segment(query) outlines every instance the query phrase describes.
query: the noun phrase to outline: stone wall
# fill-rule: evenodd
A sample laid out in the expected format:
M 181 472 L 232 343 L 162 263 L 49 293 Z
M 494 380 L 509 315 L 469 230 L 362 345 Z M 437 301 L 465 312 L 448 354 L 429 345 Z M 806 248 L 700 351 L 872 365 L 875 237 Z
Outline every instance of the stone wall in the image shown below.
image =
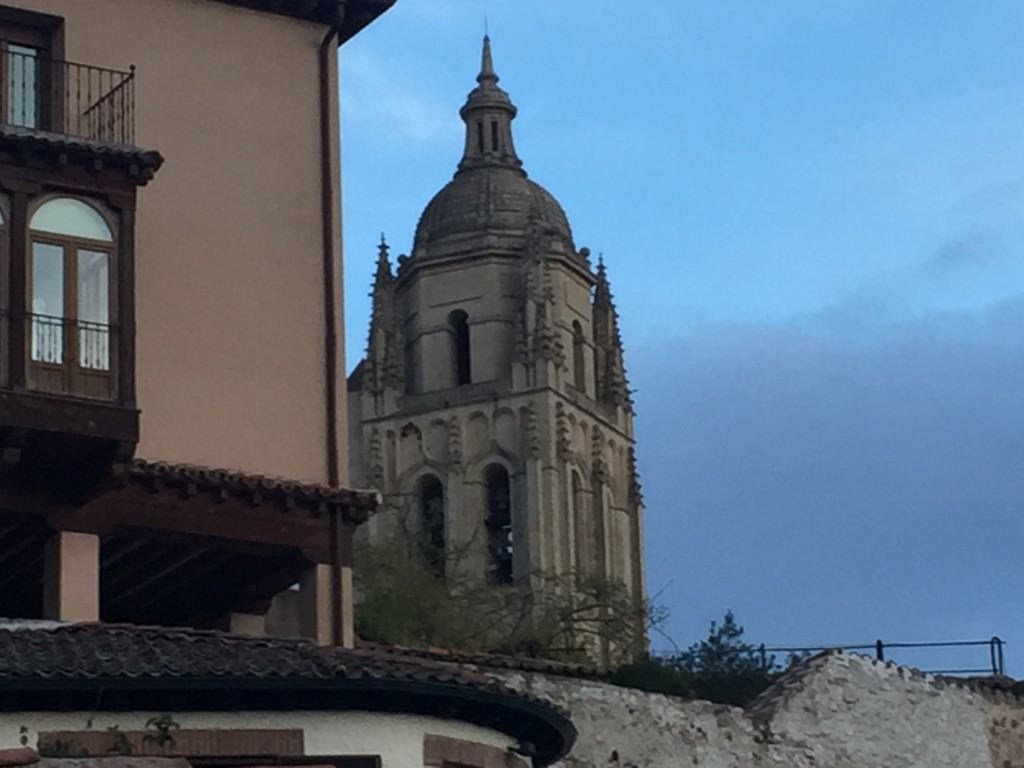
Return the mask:
M 1014 696 L 982 686 L 924 674 L 852 654 L 831 652 L 817 656 L 785 675 L 746 710 L 618 687 L 598 680 L 559 676 L 547 673 L 497 670 L 490 673 L 516 689 L 549 699 L 569 712 L 580 734 L 576 746 L 561 765 L 567 768 L 656 768 L 672 766 L 705 766 L 709 768 L 739 768 L 743 766 L 785 766 L 789 768 L 1016 768 L 1024 765 L 1024 704 Z

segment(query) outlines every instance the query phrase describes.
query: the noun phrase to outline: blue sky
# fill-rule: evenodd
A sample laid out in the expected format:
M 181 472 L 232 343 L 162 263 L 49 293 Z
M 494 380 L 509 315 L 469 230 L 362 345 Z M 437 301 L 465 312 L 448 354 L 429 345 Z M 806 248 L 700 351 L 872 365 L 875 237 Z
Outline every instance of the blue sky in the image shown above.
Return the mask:
M 597 0 L 399 0 L 398 5 L 341 51 L 347 346 L 350 367 L 365 348 L 369 285 L 377 240 L 383 230 L 396 253 L 408 252 L 420 210 L 453 173 L 462 145 L 458 109 L 475 81 L 484 14 L 489 20 L 497 71 L 520 111 L 514 127 L 517 150 L 531 176 L 560 198 L 578 244 L 605 255 L 621 319 L 631 383 L 636 390 L 638 452 L 646 499 L 648 587 L 671 612 L 667 633 L 681 647 L 704 635 L 710 621 L 732 607 L 751 640 L 790 645 L 987 638 L 996 633 L 1008 640 L 1009 673 L 1024 676 L 1024 617 L 1019 596 L 1024 540 L 1024 103 L 1019 93 L 1024 64 L 1024 5 L 1014 0 L 853 0 L 756 2 L 657 0 L 636 4 Z M 981 665 L 981 652 L 951 657 L 905 654 L 903 660 L 925 667 Z

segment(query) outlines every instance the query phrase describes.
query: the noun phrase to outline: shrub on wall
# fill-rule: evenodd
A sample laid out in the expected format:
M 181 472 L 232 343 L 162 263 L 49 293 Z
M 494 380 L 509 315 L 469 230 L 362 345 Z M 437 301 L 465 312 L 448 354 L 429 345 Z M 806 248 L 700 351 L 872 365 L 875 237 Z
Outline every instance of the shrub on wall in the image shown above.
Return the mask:
M 692 645 L 684 651 L 660 657 L 647 657 L 621 667 L 612 675 L 610 682 L 651 692 L 682 696 L 737 706 L 746 706 L 771 684 L 783 669 L 776 664 L 774 657 L 764 655 L 759 648 L 743 641 L 743 628 L 737 624 L 731 611 L 727 611 L 721 623 L 711 622 L 708 637 Z

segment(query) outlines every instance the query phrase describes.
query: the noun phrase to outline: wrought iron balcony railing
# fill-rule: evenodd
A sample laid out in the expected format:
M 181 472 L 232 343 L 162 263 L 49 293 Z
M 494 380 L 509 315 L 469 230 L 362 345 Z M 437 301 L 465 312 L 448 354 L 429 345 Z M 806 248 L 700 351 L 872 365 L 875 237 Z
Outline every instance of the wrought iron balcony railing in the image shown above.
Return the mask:
M 127 72 L 86 65 L 42 56 L 37 49 L 10 43 L 0 43 L 1 49 L 3 80 L 0 85 L 0 124 L 108 143 L 134 144 L 134 66 Z

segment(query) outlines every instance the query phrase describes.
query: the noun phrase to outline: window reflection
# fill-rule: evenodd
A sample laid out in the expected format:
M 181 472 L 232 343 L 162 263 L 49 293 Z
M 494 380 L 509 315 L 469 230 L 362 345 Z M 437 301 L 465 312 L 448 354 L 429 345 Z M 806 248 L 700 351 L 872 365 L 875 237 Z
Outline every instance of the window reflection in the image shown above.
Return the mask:
M 31 47 L 8 43 L 6 53 L 8 74 L 7 91 L 7 123 L 28 128 L 39 128 L 39 51 Z
M 97 370 L 109 370 L 109 336 L 108 332 L 109 316 L 109 257 L 107 253 L 82 249 L 78 253 L 78 288 L 77 299 L 78 305 L 79 363 L 82 368 Z
M 34 361 L 59 364 L 63 363 L 64 272 L 64 255 L 62 247 L 46 243 L 34 242 L 32 252 L 32 357 Z

